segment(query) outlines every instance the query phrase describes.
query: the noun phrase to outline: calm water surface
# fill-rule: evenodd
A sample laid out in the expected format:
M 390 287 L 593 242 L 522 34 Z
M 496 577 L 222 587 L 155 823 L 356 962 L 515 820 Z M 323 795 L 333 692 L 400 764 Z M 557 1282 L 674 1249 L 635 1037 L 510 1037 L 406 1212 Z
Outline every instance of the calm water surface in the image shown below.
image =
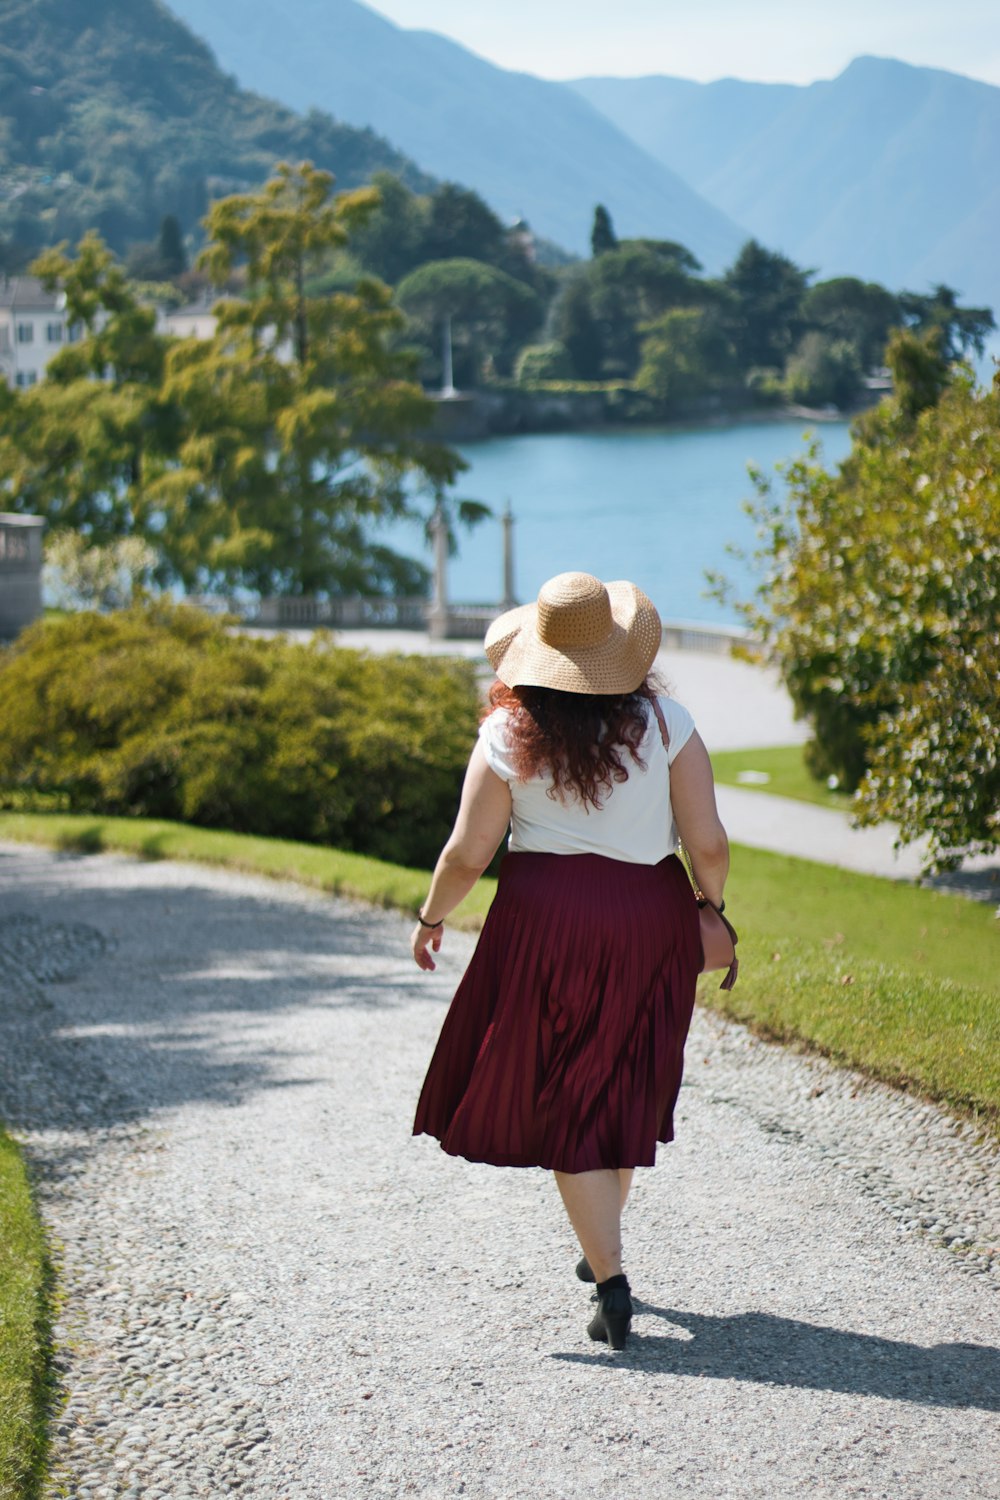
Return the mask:
M 697 621 L 733 622 L 735 611 L 704 597 L 705 569 L 722 569 L 746 595 L 752 582 L 747 567 L 726 555 L 725 544 L 753 546 L 753 526 L 740 507 L 753 494 L 747 464 L 773 474 L 775 464 L 803 452 L 807 427 L 803 421 L 749 423 L 707 430 L 634 431 L 535 435 L 498 439 L 461 448 L 471 468 L 462 476 L 456 493 L 488 503 L 499 517 L 509 500 L 515 517 L 515 591 L 522 601 L 533 599 L 543 581 L 557 572 L 577 568 L 609 579 L 629 578 L 648 592 L 666 618 Z M 501 597 L 501 535 L 498 520 L 486 520 L 472 532 L 463 532 L 449 571 L 449 595 L 457 602 L 490 602 Z M 816 429 L 828 467 L 844 457 L 851 446 L 847 422 L 821 423 Z M 393 525 L 385 537 L 395 548 L 430 563 L 430 554 L 416 526 Z

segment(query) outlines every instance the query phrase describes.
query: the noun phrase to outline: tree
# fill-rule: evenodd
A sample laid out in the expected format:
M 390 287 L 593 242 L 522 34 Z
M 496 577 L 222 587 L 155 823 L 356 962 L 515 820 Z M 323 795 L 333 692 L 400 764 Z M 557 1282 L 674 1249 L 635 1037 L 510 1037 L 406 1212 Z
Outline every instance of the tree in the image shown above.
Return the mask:
M 574 371 L 578 379 L 596 381 L 601 379 L 604 359 L 604 348 L 602 335 L 591 310 L 588 282 L 584 268 L 574 268 L 566 278 L 553 306 L 550 318 L 553 341 L 562 345 L 567 351 Z
M 767 250 L 752 238 L 742 248 L 735 263 L 724 275 L 723 284 L 731 298 L 730 330 L 740 368 L 745 372 L 753 368 L 781 367 L 802 332 L 802 304 L 809 276 L 784 256 Z
M 616 249 L 619 243 L 614 231 L 610 215 L 605 205 L 598 204 L 595 209 L 591 238 L 592 255 L 595 259 L 609 251 Z
M 936 329 L 940 332 L 942 352 L 947 360 L 953 361 L 964 358 L 972 352 L 982 357 L 987 336 L 997 327 L 990 308 L 960 308 L 957 300 L 958 294 L 947 285 L 939 284 L 927 295 L 904 292 L 900 294 L 899 302 L 908 325 L 921 333 Z
M 802 318 L 809 325 L 836 340 L 845 340 L 856 348 L 863 370 L 867 371 L 883 363 L 885 347 L 891 330 L 902 323 L 902 310 L 897 297 L 877 283 L 866 283 L 855 277 L 839 277 L 816 284 L 805 292 L 801 307 Z
M 151 579 L 158 561 L 157 554 L 150 544 L 137 536 L 120 538 L 104 546 L 91 545 L 79 532 L 62 531 L 46 542 L 43 581 L 46 593 L 55 607 L 68 611 L 95 609 L 106 611 L 124 608 L 142 592 Z
M 405 277 L 397 289 L 399 304 L 435 345 L 446 317 L 451 317 L 456 354 L 464 361 L 464 379 L 473 385 L 480 380 L 485 360 L 490 357 L 499 370 L 508 371 L 517 351 L 538 327 L 543 313 L 540 300 L 528 286 L 496 268 L 472 259 L 459 258 L 427 263 Z
M 700 265 L 686 248 L 671 241 L 625 240 L 574 270 L 566 278 L 552 310 L 549 333 L 567 348 L 580 379 L 632 379 L 638 370 L 644 326 L 670 309 L 718 300 L 711 288 L 691 274 Z
M 226 197 L 213 205 L 206 222 L 208 242 L 199 262 L 217 285 L 224 285 L 240 266 L 246 281 L 246 297 L 217 303 L 217 330 L 213 340 L 180 340 L 168 352 L 163 391 L 181 426 L 176 458 L 149 488 L 162 514 L 170 559 L 182 580 L 275 593 L 412 591 L 422 570 L 370 541 L 369 523 L 390 515 L 419 513 L 419 493 L 429 496 L 424 513 L 440 501 L 462 464 L 454 453 L 425 437 L 433 409 L 414 380 L 412 359 L 391 347 L 404 323 L 385 284 L 364 277 L 353 292 L 315 298 L 306 293 L 307 277 L 372 209 L 378 196 L 367 188 L 331 198 L 332 176 L 307 164 L 281 164 L 262 191 Z
M 51 533 L 67 530 L 83 532 L 95 546 L 133 535 L 145 536 L 159 552 L 161 539 L 147 484 L 169 452 L 175 438 L 174 414 L 160 396 L 167 341 L 155 332 L 155 311 L 140 304 L 121 267 L 96 235 L 87 235 L 71 260 L 61 248 L 45 252 L 31 267 L 49 289 L 63 291 L 68 317 L 83 333 L 78 341 L 63 347 L 47 366 L 46 379 L 28 390 L 6 393 L 5 419 L 0 427 L 0 493 L 11 510 L 44 515 Z
M 445 183 L 430 197 L 427 224 L 421 258 L 423 262 L 459 259 L 470 259 L 496 265 L 505 245 L 505 231 L 502 222 L 477 193 L 450 183 Z
M 636 380 L 638 386 L 661 401 L 670 402 L 698 397 L 718 389 L 734 378 L 732 351 L 717 312 L 703 308 L 677 308 L 666 313 L 646 326 L 642 347 L 642 361 Z
M 377 190 L 378 200 L 367 218 L 355 227 L 351 236 L 351 252 L 367 271 L 393 285 L 425 259 L 429 212 L 429 200 L 414 194 L 396 175 L 381 171 L 372 178 L 372 186 Z
M 673 308 L 691 306 L 706 297 L 705 287 L 692 276 L 688 265 L 698 263 L 682 248 L 665 241 L 662 248 L 655 242 L 625 240 L 584 267 L 591 313 L 599 329 L 603 353 L 603 371 L 606 376 L 633 379 L 639 366 L 643 326 Z
M 160 263 L 165 277 L 172 277 L 182 274 L 187 268 L 187 258 L 180 223 L 174 214 L 166 214 L 161 222 L 157 246 Z
M 798 709 L 813 725 L 810 763 L 816 774 L 835 774 L 847 790 L 857 789 L 855 808 L 861 823 L 897 820 L 902 843 L 928 836 L 931 868 L 952 869 L 967 853 L 995 851 L 1000 829 L 1000 631 L 997 618 L 996 560 L 1000 553 L 1000 384 L 983 393 L 960 371 L 933 402 L 915 414 L 894 400 L 868 414 L 838 475 L 820 467 L 815 449 L 787 469 L 788 498 L 774 502 L 767 482 L 759 478 L 760 561 L 764 570 L 755 601 L 744 606 L 743 614 L 764 639 Z M 889 353 L 895 371 L 906 346 L 899 340 Z
M 855 344 L 846 339 L 835 339 L 814 329 L 805 334 L 797 349 L 788 361 L 783 384 L 784 392 L 789 400 L 813 407 L 833 405 L 843 410 L 848 408 L 857 400 L 863 385 L 861 364 Z
M 282 164 L 264 190 L 220 200 L 210 212 L 204 264 L 218 286 L 240 272 L 247 296 L 220 301 L 213 339 L 170 340 L 155 334 L 155 312 L 140 305 L 122 270 L 98 238 L 87 236 L 73 261 L 60 250 L 43 255 L 34 268 L 49 286 L 63 289 L 70 318 L 85 334 L 52 359 L 46 380 L 24 392 L 0 388 L 0 493 L 11 508 L 43 514 L 52 530 L 79 530 L 92 546 L 140 536 L 159 552 L 158 581 L 231 591 L 290 592 L 419 592 L 427 570 L 372 541 L 371 526 L 385 516 L 454 510 L 445 491 L 463 464 L 451 451 L 425 437 L 433 410 L 413 377 L 413 360 L 393 347 L 404 322 L 385 285 L 367 277 L 351 292 L 311 298 L 304 288 L 311 265 L 347 241 L 349 229 L 373 202 L 368 189 L 331 199 L 331 177 L 310 167 Z

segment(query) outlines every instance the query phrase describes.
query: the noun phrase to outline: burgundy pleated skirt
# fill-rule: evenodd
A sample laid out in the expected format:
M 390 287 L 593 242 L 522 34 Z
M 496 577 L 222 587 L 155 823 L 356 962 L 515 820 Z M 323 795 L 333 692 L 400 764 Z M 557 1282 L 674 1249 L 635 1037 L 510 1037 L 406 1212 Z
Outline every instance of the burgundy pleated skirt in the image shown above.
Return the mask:
M 593 855 L 517 853 L 504 857 L 496 894 L 472 959 L 448 1011 L 419 1100 L 413 1134 L 431 1134 L 449 1154 L 501 1166 L 538 1166 L 567 1172 L 654 1165 L 657 1142 L 670 1142 L 701 955 L 698 913 L 688 877 L 675 855 L 652 867 Z

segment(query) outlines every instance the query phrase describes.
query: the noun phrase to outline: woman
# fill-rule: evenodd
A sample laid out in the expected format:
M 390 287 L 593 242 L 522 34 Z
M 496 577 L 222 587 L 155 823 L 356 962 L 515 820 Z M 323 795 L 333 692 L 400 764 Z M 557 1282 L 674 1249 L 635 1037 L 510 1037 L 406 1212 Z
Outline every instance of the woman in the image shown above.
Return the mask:
M 508 611 L 489 628 L 484 650 L 498 678 L 468 768 L 455 827 L 439 859 L 411 941 L 417 966 L 432 971 L 445 920 L 485 870 L 510 826 L 509 849 L 476 951 L 448 1012 L 419 1101 L 414 1132 L 437 1136 L 445 1150 L 473 1161 L 551 1169 L 584 1254 L 576 1274 L 597 1284 L 597 1310 L 587 1332 L 617 1349 L 625 1347 L 633 1307 L 621 1260 L 621 1213 L 636 1166 L 653 1166 L 657 1141 L 669 1142 L 701 957 L 698 911 L 691 884 L 675 851 L 682 838 L 706 897 L 720 906 L 728 867 L 728 843 L 716 810 L 710 761 L 687 710 L 657 693 L 648 676 L 661 641 L 661 623 L 652 602 L 630 582 L 604 584 L 586 573 L 564 573 L 544 584 L 535 604 Z

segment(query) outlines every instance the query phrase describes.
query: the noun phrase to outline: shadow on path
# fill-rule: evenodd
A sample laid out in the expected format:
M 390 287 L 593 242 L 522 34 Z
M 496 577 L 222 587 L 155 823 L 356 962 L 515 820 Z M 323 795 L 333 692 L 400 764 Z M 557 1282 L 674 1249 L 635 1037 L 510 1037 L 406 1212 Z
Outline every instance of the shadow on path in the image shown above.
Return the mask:
M 657 1307 L 637 1301 L 634 1328 L 625 1353 L 612 1356 L 607 1350 L 586 1354 L 571 1352 L 552 1354 L 554 1360 L 636 1370 L 652 1375 L 683 1375 L 840 1392 L 919 1404 L 1000 1412 L 1000 1349 L 975 1344 L 949 1344 L 930 1347 L 820 1326 L 761 1312 L 717 1316 Z M 641 1331 L 646 1314 L 661 1318 L 690 1333 L 690 1338 L 653 1335 Z
M 307 1086 L 324 1072 L 324 1057 L 301 1032 L 293 1054 L 277 1043 L 272 1022 L 282 1014 L 309 1010 L 328 1015 L 346 1009 L 388 1013 L 415 1000 L 440 1004 L 440 992 L 422 982 L 403 943 L 386 953 L 374 918 L 335 901 L 299 902 L 257 889 L 231 889 L 172 872 L 160 880 L 160 866 L 134 865 L 115 855 L 113 865 L 83 856 L 27 849 L 23 855 L 0 851 L 0 1119 L 19 1130 L 102 1129 L 141 1121 L 155 1111 L 194 1101 L 236 1104 L 256 1090 Z

